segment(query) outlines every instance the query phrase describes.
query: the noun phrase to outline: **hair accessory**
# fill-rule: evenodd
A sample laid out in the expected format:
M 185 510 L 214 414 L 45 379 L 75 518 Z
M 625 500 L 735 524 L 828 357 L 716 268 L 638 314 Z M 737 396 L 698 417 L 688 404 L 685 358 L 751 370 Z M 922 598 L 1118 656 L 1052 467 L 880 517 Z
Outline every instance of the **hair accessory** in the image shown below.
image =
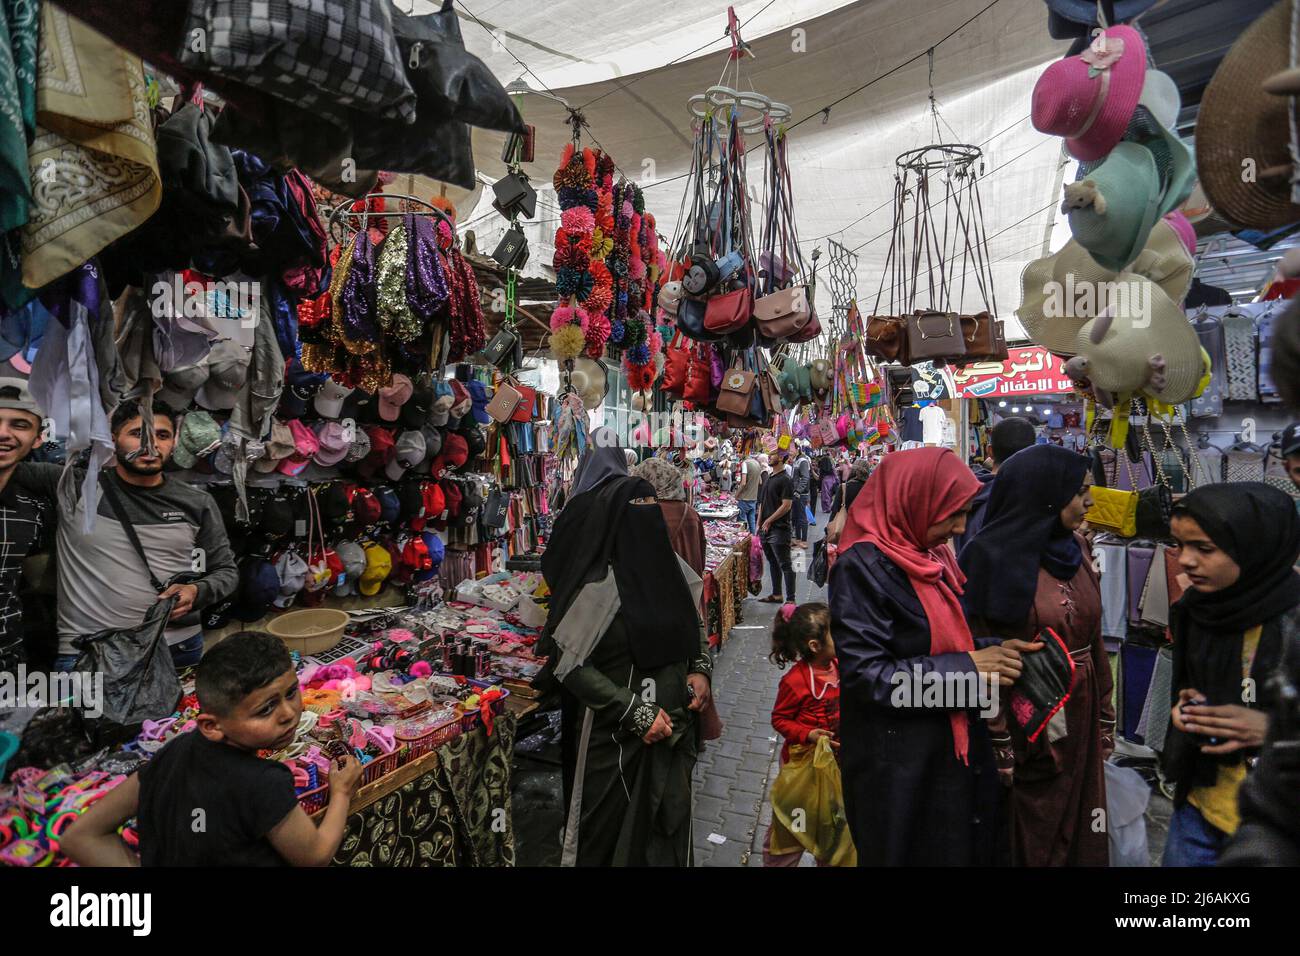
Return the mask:
M 779 612 L 784 622 L 788 624 L 796 609 L 796 604 L 787 602 L 783 604 Z

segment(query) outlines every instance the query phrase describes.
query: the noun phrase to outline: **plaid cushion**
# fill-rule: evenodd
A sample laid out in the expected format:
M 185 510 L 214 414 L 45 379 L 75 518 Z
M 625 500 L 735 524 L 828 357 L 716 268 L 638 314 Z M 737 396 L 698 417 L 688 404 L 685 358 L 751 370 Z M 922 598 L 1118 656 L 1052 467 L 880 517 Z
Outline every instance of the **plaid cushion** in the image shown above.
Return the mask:
M 416 97 L 407 79 L 386 0 L 190 0 L 179 60 L 192 69 L 230 77 L 346 127 L 351 123 L 345 107 L 411 123 L 415 120 Z

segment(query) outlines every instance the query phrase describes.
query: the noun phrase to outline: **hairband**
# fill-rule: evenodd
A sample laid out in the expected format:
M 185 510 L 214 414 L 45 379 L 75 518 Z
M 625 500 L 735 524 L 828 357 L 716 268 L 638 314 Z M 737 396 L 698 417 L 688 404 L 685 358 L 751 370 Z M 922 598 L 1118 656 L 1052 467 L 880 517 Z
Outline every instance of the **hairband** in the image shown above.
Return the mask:
M 796 609 L 796 604 L 787 602 L 783 604 L 779 612 L 784 622 L 788 624 Z

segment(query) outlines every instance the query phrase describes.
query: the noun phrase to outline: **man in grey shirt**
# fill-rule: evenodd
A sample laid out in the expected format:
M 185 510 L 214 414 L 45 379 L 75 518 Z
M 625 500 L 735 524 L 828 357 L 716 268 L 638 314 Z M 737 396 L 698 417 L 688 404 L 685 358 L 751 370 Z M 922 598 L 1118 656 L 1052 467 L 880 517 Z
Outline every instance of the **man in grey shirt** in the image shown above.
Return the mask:
M 745 522 L 751 535 L 755 533 L 757 504 L 763 468 L 759 461 L 752 454 L 746 457 L 742 465 L 741 479 L 737 492 L 737 500 L 741 517 Z
M 111 422 L 117 464 L 101 474 L 94 531 L 83 534 L 84 499 L 72 509 L 57 498 L 61 466 L 25 463 L 16 467 L 13 484 L 57 502 L 58 638 L 57 670 L 71 670 L 79 653 L 73 640 L 105 630 L 137 627 L 155 602 L 175 594 L 178 598 L 165 636 L 178 668 L 197 663 L 204 649 L 199 611 L 235 591 L 239 575 L 218 508 L 207 492 L 162 473 L 175 444 L 175 424 L 169 411 L 155 407 L 153 454 L 145 446 L 139 406 L 128 400 L 115 410 Z M 124 529 L 123 520 L 133 527 L 148 560 L 147 568 Z M 119 517 L 103 489 L 110 482 L 125 513 Z M 161 592 L 154 587 L 150 576 L 165 585 Z M 170 583 L 183 573 L 188 583 Z

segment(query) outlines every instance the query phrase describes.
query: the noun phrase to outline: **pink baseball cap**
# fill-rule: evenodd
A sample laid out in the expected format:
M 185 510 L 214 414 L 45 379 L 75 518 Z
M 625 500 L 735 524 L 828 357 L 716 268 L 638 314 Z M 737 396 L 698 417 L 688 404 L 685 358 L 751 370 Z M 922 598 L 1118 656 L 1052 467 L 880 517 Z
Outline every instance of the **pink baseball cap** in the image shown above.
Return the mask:
M 392 382 L 389 386 L 378 389 L 378 413 L 380 418 L 386 421 L 396 421 L 399 416 L 401 407 L 410 399 L 413 393 L 413 385 L 409 377 L 401 373 L 393 374 Z
M 1039 78 L 1033 91 L 1031 117 L 1034 127 L 1042 133 L 1063 137 L 1068 154 L 1079 160 L 1094 161 L 1103 158 L 1120 142 L 1142 95 L 1146 70 L 1146 48 L 1140 34 L 1130 26 L 1109 27 L 1082 53 L 1052 63 Z
M 318 448 L 313 457 L 317 464 L 327 467 L 339 464 L 347 455 L 351 449 L 351 443 L 348 439 L 343 425 L 335 420 L 325 423 L 319 427 L 315 434 L 318 441 Z
M 292 434 L 295 446 L 295 452 L 280 462 L 278 470 L 287 475 L 294 476 L 300 474 L 319 449 L 320 444 L 315 434 L 300 421 L 295 419 L 287 423 Z

